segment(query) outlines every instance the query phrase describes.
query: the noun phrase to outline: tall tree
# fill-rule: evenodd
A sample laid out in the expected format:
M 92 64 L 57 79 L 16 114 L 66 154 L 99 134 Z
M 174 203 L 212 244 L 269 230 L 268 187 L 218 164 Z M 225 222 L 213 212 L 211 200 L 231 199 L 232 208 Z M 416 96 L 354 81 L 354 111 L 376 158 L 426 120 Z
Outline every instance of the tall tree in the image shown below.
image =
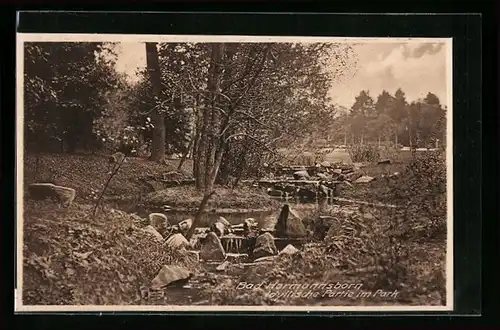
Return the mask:
M 355 101 L 352 107 L 351 106 L 352 123 L 351 125 L 353 137 L 359 136 L 359 142 L 363 145 L 366 132 L 366 127 L 368 119 L 373 119 L 376 114 L 375 112 L 374 103 L 368 91 L 362 90 L 358 96 L 356 96 Z
M 377 115 L 380 115 L 385 113 L 389 113 L 395 98 L 389 93 L 385 90 L 383 90 L 378 96 L 375 105 L 375 107 Z
M 438 97 L 435 94 L 429 93 L 427 95 L 421 103 L 421 112 L 419 118 L 419 130 L 422 143 L 428 146 L 434 146 L 438 145 L 438 142 L 444 140 L 445 135 L 444 130 L 446 115 L 445 111 L 442 106 Z
M 394 120 L 396 129 L 395 134 L 395 144 L 398 145 L 401 140 L 400 134 L 406 132 L 407 132 L 406 127 L 402 124 L 408 117 L 408 110 L 407 105 L 408 107 L 405 94 L 400 87 L 395 93 L 395 97 L 389 112 L 389 116 Z M 407 137 L 404 134 L 403 137 Z
M 165 154 L 165 143 L 166 129 L 164 119 L 165 121 L 165 109 L 164 105 L 161 101 L 161 92 L 162 88 L 160 68 L 159 64 L 157 43 L 146 42 L 147 67 L 151 80 L 151 84 L 156 103 L 155 107 L 152 112 L 153 129 L 151 159 L 152 160 L 158 161 L 164 158 Z
M 39 43 L 25 43 L 24 82 L 25 95 L 24 102 L 25 128 L 26 140 L 29 147 L 39 151 L 56 144 L 60 145 L 60 151 L 74 152 L 78 148 L 92 149 L 98 147 L 98 142 L 93 132 L 93 121 L 100 116 L 106 102 L 105 96 L 108 91 L 118 88 L 120 79 L 114 68 L 116 56 L 112 50 L 111 44 L 90 42 L 43 42 Z

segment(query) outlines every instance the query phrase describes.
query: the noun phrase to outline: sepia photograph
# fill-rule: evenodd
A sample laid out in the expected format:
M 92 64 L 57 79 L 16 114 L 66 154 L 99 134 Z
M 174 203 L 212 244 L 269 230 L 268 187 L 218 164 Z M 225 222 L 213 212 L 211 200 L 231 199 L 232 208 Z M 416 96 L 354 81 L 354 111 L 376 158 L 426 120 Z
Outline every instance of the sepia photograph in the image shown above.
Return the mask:
M 72 34 L 17 34 L 16 176 L 17 184 L 17 272 L 16 311 L 453 311 L 452 78 L 452 38 L 381 38 Z

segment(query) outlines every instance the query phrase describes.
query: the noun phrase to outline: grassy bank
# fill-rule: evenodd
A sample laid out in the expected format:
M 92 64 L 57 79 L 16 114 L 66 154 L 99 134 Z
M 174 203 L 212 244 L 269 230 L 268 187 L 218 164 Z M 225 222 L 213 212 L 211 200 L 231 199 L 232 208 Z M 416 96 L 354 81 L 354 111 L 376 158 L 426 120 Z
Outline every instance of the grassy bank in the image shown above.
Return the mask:
M 101 190 L 108 177 L 108 173 L 111 169 L 108 156 L 101 155 L 51 154 L 43 154 L 31 155 L 24 155 L 24 177 L 25 183 L 37 182 L 52 182 L 56 184 L 66 186 L 77 190 L 77 200 L 92 200 L 96 193 Z M 111 181 L 106 192 L 108 196 L 130 195 L 148 192 L 147 186 L 140 179 L 148 177 L 162 178 L 164 173 L 175 171 L 180 160 L 167 160 L 165 164 L 161 164 L 141 158 L 127 158 L 116 175 Z M 191 162 L 187 160 L 182 170 L 186 174 L 191 173 Z
M 127 158 L 116 175 L 112 178 L 103 199 L 117 206 L 124 205 L 128 211 L 137 206 L 155 208 L 167 205 L 176 208 L 192 210 L 198 207 L 203 197 L 193 186 L 180 186 L 152 192 L 150 187 L 144 183 L 144 178 L 156 178 L 159 182 L 165 173 L 175 171 L 180 160 L 166 160 L 166 164 L 160 164 L 140 158 Z M 25 184 L 36 182 L 49 182 L 76 189 L 76 202 L 93 203 L 100 192 L 109 176 L 110 167 L 107 156 L 95 155 L 42 154 L 40 155 L 26 155 L 24 165 L 24 176 Z M 222 208 L 247 209 L 275 207 L 279 205 L 260 190 L 248 188 L 231 189 L 219 187 L 210 200 L 207 209 Z M 187 160 L 181 171 L 188 177 L 192 170 L 192 162 Z

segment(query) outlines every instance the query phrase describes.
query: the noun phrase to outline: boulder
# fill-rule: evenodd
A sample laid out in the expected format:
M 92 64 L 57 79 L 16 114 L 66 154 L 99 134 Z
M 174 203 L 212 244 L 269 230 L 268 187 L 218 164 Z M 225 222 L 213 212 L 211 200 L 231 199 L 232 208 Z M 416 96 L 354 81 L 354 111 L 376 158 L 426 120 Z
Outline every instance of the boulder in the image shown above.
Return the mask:
M 306 179 L 310 177 L 309 173 L 305 170 L 300 170 L 302 171 L 297 171 L 293 173 L 294 178 L 295 180 Z
M 41 200 L 49 198 L 55 200 L 65 207 L 69 207 L 75 199 L 76 195 L 76 189 L 60 186 L 58 186 L 51 183 L 36 183 L 28 185 L 28 191 L 31 198 Z
M 278 237 L 295 238 L 302 238 L 308 235 L 305 227 L 299 214 L 295 211 L 287 204 L 285 204 L 282 209 L 275 227 L 275 232 Z
M 226 231 L 226 227 L 223 223 L 219 222 L 216 222 L 211 225 L 210 230 L 215 233 L 218 237 L 222 237 L 224 235 Z
M 184 284 L 194 275 L 189 271 L 183 267 L 171 265 L 164 265 L 161 269 L 157 276 L 152 280 L 150 288 L 154 290 L 158 290 L 174 284 Z
M 336 168 L 338 169 L 333 169 L 333 171 L 332 172 L 336 174 L 342 174 L 342 169 Z
M 206 237 L 201 247 L 200 252 L 200 257 L 202 260 L 219 261 L 225 260 L 226 255 L 220 240 L 215 233 L 209 232 Z
M 154 227 L 157 231 L 162 232 L 166 230 L 170 225 L 167 216 L 161 213 L 152 213 L 148 215 L 149 220 L 149 224 Z
M 191 219 L 187 219 L 178 223 L 178 225 L 177 225 L 179 229 L 182 233 L 186 233 L 191 227 L 193 223 L 193 220 Z
M 370 176 L 363 176 L 359 177 L 359 178 L 355 180 L 355 183 L 368 183 L 374 180 L 374 178 Z
M 290 244 L 284 248 L 284 249 L 279 252 L 279 255 L 292 255 L 300 251 L 292 245 Z
M 109 157 L 109 163 L 114 164 L 120 163 L 124 160 L 125 156 L 125 154 L 121 152 L 117 152 L 115 153 Z
M 316 176 L 321 179 L 326 180 L 328 179 L 328 176 L 326 174 L 322 173 L 317 173 L 317 174 Z
M 187 240 L 182 234 L 178 233 L 171 236 L 167 239 L 166 243 L 169 248 L 174 249 L 189 248 L 190 244 Z
M 256 259 L 263 257 L 272 256 L 277 254 L 278 252 L 274 241 L 274 237 L 269 233 L 265 233 L 259 236 L 258 236 L 256 240 L 255 245 L 253 252 L 253 258 Z
M 150 225 L 149 225 L 142 229 L 143 231 L 148 233 L 154 236 L 157 241 L 161 242 L 163 241 L 163 237 L 162 236 L 155 228 Z
M 326 161 L 324 161 L 319 164 L 323 167 L 329 167 L 331 166 L 330 162 Z
M 349 187 L 353 187 L 353 186 L 349 181 L 345 180 L 341 182 L 343 183 L 342 184 Z
M 226 261 L 225 261 L 216 267 L 216 271 L 225 271 L 230 264 L 230 262 Z
M 225 225 L 223 226 L 230 227 L 231 225 L 231 224 L 228 220 L 221 216 L 220 216 L 217 221 L 218 222 L 222 223 L 223 224 Z
M 347 179 L 351 181 L 354 181 L 363 176 L 361 173 L 357 172 L 352 172 L 347 175 Z
M 378 163 L 379 165 L 384 164 L 391 164 L 391 160 L 389 159 L 386 159 L 378 161 Z

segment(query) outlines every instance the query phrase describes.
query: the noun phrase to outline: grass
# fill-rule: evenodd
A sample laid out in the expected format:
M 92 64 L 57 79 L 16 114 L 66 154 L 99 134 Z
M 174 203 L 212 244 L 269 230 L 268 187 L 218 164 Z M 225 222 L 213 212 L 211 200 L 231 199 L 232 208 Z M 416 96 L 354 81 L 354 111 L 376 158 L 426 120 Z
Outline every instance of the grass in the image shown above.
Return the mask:
M 154 178 L 161 179 L 164 173 L 175 171 L 180 160 L 167 160 L 165 165 L 139 158 L 127 158 L 125 162 L 110 183 L 103 199 L 108 203 L 119 206 L 123 204 L 130 206 L 142 204 L 146 207 L 160 207 L 166 204 L 175 208 L 190 209 L 196 209 L 201 201 L 202 195 L 195 190 L 193 186 L 179 186 L 153 192 L 143 183 L 142 178 Z M 25 185 L 34 182 L 52 182 L 56 184 L 76 189 L 76 201 L 86 203 L 93 202 L 105 183 L 110 169 L 107 156 L 97 155 L 41 154 L 41 155 L 25 155 L 24 175 Z M 276 207 L 277 203 L 260 190 L 248 188 L 227 189 L 219 186 L 209 202 L 208 208 L 241 208 L 246 209 Z M 182 171 L 187 175 L 192 172 L 192 161 L 186 161 Z M 37 157 L 39 162 L 37 167 Z
M 24 176 L 25 184 L 47 181 L 72 188 L 77 190 L 76 200 L 85 201 L 93 200 L 95 194 L 101 190 L 111 169 L 108 160 L 108 156 L 100 155 L 52 154 L 28 155 L 24 158 Z M 179 160 L 167 160 L 165 165 L 142 158 L 127 158 L 117 174 L 111 181 L 106 193 L 107 196 L 130 195 L 144 193 L 148 191 L 141 179 L 147 177 L 162 178 L 164 173 L 176 170 Z M 187 174 L 191 173 L 191 161 L 186 161 L 182 171 Z M 37 157 L 40 162 L 37 167 Z

